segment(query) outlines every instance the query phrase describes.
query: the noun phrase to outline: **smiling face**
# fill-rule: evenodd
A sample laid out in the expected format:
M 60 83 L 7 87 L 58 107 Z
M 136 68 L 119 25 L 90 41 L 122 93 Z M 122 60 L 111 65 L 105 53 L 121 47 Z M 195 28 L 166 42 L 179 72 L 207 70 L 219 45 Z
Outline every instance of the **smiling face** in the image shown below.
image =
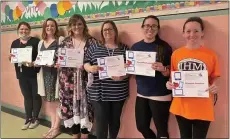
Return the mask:
M 30 31 L 29 27 L 23 24 L 19 27 L 18 31 L 19 37 L 22 38 L 28 37 L 30 35 Z
M 142 27 L 143 31 L 143 32 L 145 39 L 150 40 L 154 38 L 155 38 L 156 34 L 157 36 L 158 30 L 158 25 L 159 27 L 157 20 L 156 20 L 152 18 L 147 18 L 149 19 L 146 19 Z
M 110 40 L 114 40 L 115 42 L 115 32 L 113 27 L 112 24 L 108 23 L 106 23 L 105 25 L 104 23 L 103 30 L 103 36 L 105 40 L 105 41 Z
M 74 23 L 71 25 L 71 30 L 74 35 L 82 35 L 84 30 L 84 24 L 83 23 L 80 19 L 78 20 Z
M 203 35 L 204 37 L 204 32 L 202 30 L 200 23 L 193 21 L 191 22 L 189 22 L 185 24 L 184 32 L 183 33 L 183 37 L 186 39 L 187 43 L 187 44 L 194 45 L 199 44 L 201 42 Z
M 56 32 L 56 26 L 54 22 L 49 20 L 49 21 L 46 22 L 46 29 L 45 30 L 47 35 L 51 36 L 55 36 L 54 35 Z

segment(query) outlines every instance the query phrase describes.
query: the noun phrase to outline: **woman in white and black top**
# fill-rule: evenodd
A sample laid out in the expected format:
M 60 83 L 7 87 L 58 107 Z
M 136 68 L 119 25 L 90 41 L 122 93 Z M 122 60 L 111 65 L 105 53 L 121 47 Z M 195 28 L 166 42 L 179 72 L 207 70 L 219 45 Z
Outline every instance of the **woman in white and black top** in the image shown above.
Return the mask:
M 125 53 L 128 48 L 127 46 L 123 44 L 118 42 L 118 31 L 116 26 L 113 21 L 107 21 L 102 24 L 101 32 L 102 40 L 102 45 L 95 44 L 90 47 L 86 53 L 85 58 L 85 63 L 84 67 L 89 73 L 93 73 L 93 82 L 88 88 L 89 97 L 93 105 L 96 123 L 96 134 L 97 138 L 102 139 L 107 139 L 108 131 L 109 128 L 109 136 L 113 139 L 117 137 L 119 131 L 120 125 L 120 118 L 122 110 L 124 103 L 128 96 L 129 88 L 129 80 L 127 76 L 113 77 L 108 79 L 104 79 L 100 80 L 99 77 L 98 70 L 100 69 L 97 62 L 97 58 L 105 57 L 110 56 L 123 55 L 125 60 Z

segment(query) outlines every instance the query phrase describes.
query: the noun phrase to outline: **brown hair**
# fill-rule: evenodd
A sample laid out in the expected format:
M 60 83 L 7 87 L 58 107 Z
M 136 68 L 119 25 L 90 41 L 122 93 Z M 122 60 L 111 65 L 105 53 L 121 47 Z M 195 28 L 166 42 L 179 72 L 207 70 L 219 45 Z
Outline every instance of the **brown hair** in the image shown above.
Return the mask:
M 118 34 L 118 30 L 116 25 L 113 21 L 109 20 L 108 20 L 104 22 L 101 27 L 101 32 L 102 42 L 100 43 L 105 44 L 105 39 L 103 35 L 103 29 L 105 24 L 111 24 L 115 32 L 115 44 L 118 45 L 119 43 Z
M 183 26 L 183 33 L 185 29 L 185 25 L 190 22 L 196 22 L 200 24 L 202 32 L 204 29 L 204 25 L 202 19 L 199 17 L 191 17 L 189 18 L 185 21 L 185 22 Z
M 85 38 L 89 38 L 90 36 L 88 32 L 88 27 L 87 27 L 85 19 L 79 14 L 75 14 L 71 16 L 68 23 L 67 27 L 68 33 L 68 35 L 73 36 L 73 31 L 72 33 L 71 26 L 73 25 L 79 20 L 81 20 L 83 24 L 84 27 L 83 34 Z
M 47 22 L 50 21 L 54 22 L 55 24 L 56 32 L 55 30 L 54 36 L 56 40 L 59 36 L 59 32 L 58 25 L 56 21 L 56 20 L 53 19 L 53 18 L 49 18 L 45 20 L 42 27 L 42 38 L 43 40 L 47 39 L 46 28 L 47 26 Z
M 17 32 L 21 26 L 22 25 L 24 25 L 28 27 L 29 31 L 31 31 L 31 27 L 29 23 L 23 21 L 19 23 L 17 27 Z

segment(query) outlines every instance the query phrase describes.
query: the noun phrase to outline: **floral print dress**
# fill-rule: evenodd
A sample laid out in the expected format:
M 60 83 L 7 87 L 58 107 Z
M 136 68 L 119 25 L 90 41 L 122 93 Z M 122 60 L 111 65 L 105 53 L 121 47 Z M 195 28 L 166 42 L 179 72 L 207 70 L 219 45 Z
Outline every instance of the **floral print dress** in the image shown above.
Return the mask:
M 85 128 L 89 131 L 90 131 L 92 127 L 93 117 L 93 113 L 92 106 L 89 99 L 88 98 L 88 94 L 86 91 L 86 87 L 88 76 L 87 78 L 87 73 L 84 69 L 74 68 L 69 68 L 63 67 L 59 69 L 59 91 L 60 107 L 59 112 L 60 116 L 64 121 L 64 123 L 65 127 L 69 127 L 70 128 L 75 124 L 80 124 L 81 128 Z M 60 45 L 61 48 L 69 48 L 76 49 L 73 45 L 72 38 L 68 37 L 64 39 Z M 95 38 L 90 38 L 86 40 L 86 43 L 84 49 L 78 51 L 84 51 L 84 54 L 85 53 L 87 49 L 91 44 L 96 42 Z

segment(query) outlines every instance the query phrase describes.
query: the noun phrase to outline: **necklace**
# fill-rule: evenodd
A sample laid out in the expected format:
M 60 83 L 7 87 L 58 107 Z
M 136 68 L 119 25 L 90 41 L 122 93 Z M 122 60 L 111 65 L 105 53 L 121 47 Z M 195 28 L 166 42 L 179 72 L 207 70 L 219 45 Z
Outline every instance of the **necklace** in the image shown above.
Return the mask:
M 114 54 L 114 52 L 117 47 L 116 45 L 113 49 L 112 47 L 112 53 L 111 55 L 108 47 L 107 46 L 109 45 L 105 44 L 105 45 L 107 49 L 107 53 L 108 51 L 109 56 L 113 56 Z
M 80 40 L 80 42 L 77 47 L 76 46 L 75 38 L 74 40 L 72 37 L 73 43 L 74 48 L 80 48 L 80 46 L 82 42 L 82 40 Z
M 115 49 L 112 50 L 112 54 L 110 55 L 110 52 L 108 48 L 107 47 L 107 51 L 110 57 L 111 56 L 113 56 L 114 52 Z

